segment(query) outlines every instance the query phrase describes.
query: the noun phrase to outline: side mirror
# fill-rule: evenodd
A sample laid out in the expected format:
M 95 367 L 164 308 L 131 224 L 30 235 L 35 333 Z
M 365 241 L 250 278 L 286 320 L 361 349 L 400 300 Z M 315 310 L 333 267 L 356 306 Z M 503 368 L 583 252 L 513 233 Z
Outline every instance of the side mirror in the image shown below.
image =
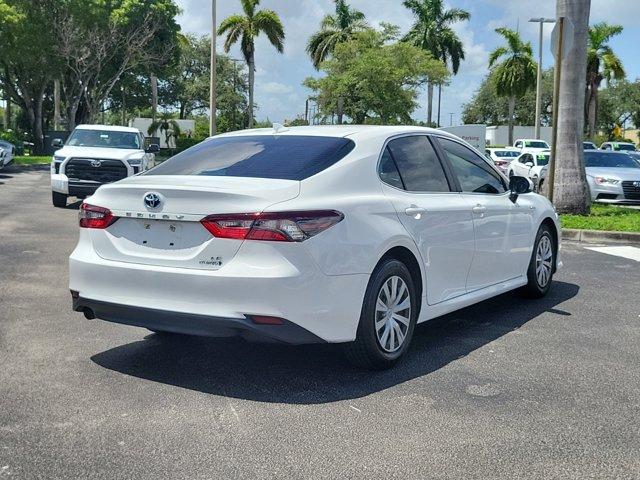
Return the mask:
M 153 153 L 153 154 L 161 152 L 160 151 L 160 146 L 157 144 L 150 144 L 145 151 L 147 153 Z
M 514 202 L 517 200 L 518 196 L 524 194 L 529 193 L 533 191 L 533 185 L 530 179 L 525 177 L 517 176 L 512 176 L 509 181 L 510 199 Z
M 64 143 L 62 139 L 57 138 L 53 140 L 51 144 L 52 147 L 58 149 L 62 148 L 64 145 Z
M 530 167 L 528 168 L 532 168 L 534 167 L 534 163 L 530 161 L 526 162 L 525 161 L 525 166 Z

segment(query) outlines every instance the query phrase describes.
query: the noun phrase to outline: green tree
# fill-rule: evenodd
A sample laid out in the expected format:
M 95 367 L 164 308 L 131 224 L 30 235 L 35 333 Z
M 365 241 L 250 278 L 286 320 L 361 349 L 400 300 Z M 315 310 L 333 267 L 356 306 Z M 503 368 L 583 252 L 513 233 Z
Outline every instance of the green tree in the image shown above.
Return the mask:
M 283 53 L 285 36 L 284 28 L 280 19 L 276 12 L 272 10 L 256 10 L 261 0 L 240 0 L 245 15 L 233 15 L 223 20 L 217 32 L 221 35 L 227 34 L 224 46 L 225 51 L 229 52 L 231 46 L 240 41 L 241 50 L 249 69 L 249 92 L 248 115 L 248 127 L 252 128 L 254 120 L 253 114 L 254 104 L 255 69 L 255 40 L 262 32 L 266 35 L 269 41 L 279 53 Z
M 497 96 L 496 81 L 496 76 L 494 72 L 490 72 L 483 80 L 470 102 L 463 106 L 462 121 L 467 124 L 508 125 L 508 97 Z M 535 109 L 536 93 L 535 89 L 529 89 L 517 104 L 514 114 L 516 124 L 523 125 L 533 125 L 535 121 Z M 543 70 L 542 79 L 542 124 L 551 126 L 551 112 L 553 100 L 553 69 Z
M 355 33 L 365 30 L 368 26 L 365 19 L 365 15 L 361 12 L 352 8 L 345 0 L 334 0 L 335 4 L 335 15 L 326 15 L 321 22 L 319 31 L 312 35 L 308 42 L 307 48 L 307 52 L 311 58 L 315 68 L 319 69 L 321 63 L 331 56 L 338 44 L 352 39 Z
M 622 33 L 623 29 L 622 25 L 612 25 L 602 22 L 591 26 L 588 33 L 586 97 L 587 127 L 587 136 L 592 139 L 597 133 L 598 101 L 599 89 L 603 80 L 607 81 L 624 79 L 625 73 L 622 62 L 612 49 L 608 43 L 611 38 Z
M 353 40 L 338 44 L 331 59 L 321 63 L 321 69 L 326 75 L 320 78 L 308 78 L 303 84 L 315 92 L 321 114 L 327 119 L 337 112 L 338 102 L 342 97 L 344 104 L 344 113 L 356 124 L 372 123 L 393 124 L 412 123 L 411 114 L 417 107 L 418 89 L 427 82 L 444 82 L 448 76 L 447 69 L 442 62 L 434 58 L 427 52 L 406 42 L 384 43 L 387 39 L 386 33 L 368 30 L 355 35 Z
M 404 39 L 430 53 L 433 58 L 443 61 L 446 65 L 450 65 L 453 75 L 457 74 L 461 62 L 464 58 L 464 50 L 462 42 L 450 25 L 455 23 L 469 20 L 470 16 L 469 12 L 456 8 L 445 11 L 443 0 L 404 0 L 403 5 L 412 11 L 415 19 L 413 26 Z M 429 82 L 427 86 L 428 92 L 427 120 L 430 125 L 432 123 L 434 83 Z M 439 88 L 443 85 L 439 83 Z
M 508 97 L 508 111 L 509 143 L 513 144 L 514 113 L 517 99 L 523 97 L 527 91 L 535 87 L 537 76 L 537 65 L 532 56 L 532 48 L 530 42 L 523 42 L 517 32 L 507 28 L 499 28 L 495 31 L 506 40 L 507 46 L 498 47 L 489 56 L 489 67 L 494 69 L 496 93 L 500 96 Z

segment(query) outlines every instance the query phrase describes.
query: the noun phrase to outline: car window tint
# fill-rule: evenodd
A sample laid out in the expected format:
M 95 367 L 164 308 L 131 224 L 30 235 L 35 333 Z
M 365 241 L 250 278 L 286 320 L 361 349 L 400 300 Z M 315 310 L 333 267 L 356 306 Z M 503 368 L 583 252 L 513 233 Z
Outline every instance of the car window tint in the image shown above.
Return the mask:
M 406 189 L 415 192 L 449 192 L 450 190 L 444 171 L 434 149 L 426 136 L 408 136 L 389 141 L 388 147 L 395 161 Z
M 398 170 L 393 158 L 389 152 L 388 148 L 385 148 L 379 166 L 379 173 L 381 180 L 385 183 L 400 189 L 404 189 L 404 186 Z
M 332 137 L 289 135 L 239 135 L 227 137 L 214 137 L 184 151 L 145 173 L 144 175 L 178 175 L 242 177 L 293 180 L 303 180 L 320 172 L 340 161 L 356 147 L 352 140 L 341 137 Z
M 439 141 L 460 183 L 463 192 L 497 194 L 506 192 L 506 188 L 502 179 L 498 174 L 485 165 L 484 161 L 469 149 L 458 143 L 450 140 L 441 138 Z

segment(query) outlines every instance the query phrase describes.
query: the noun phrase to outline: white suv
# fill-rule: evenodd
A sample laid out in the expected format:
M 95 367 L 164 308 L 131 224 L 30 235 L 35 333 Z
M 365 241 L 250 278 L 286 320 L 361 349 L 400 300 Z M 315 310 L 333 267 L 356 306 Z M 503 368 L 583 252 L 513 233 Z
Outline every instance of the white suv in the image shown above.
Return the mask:
M 69 196 L 83 198 L 94 193 L 101 185 L 114 182 L 139 173 L 153 167 L 155 163 L 155 155 L 159 150 L 159 145 L 152 145 L 145 151 L 144 144 L 144 136 L 138 129 L 126 127 L 95 125 L 80 125 L 72 132 L 65 145 L 59 138 L 53 141 L 51 146 L 61 148 L 55 152 L 51 166 L 52 204 L 57 207 L 65 207 Z

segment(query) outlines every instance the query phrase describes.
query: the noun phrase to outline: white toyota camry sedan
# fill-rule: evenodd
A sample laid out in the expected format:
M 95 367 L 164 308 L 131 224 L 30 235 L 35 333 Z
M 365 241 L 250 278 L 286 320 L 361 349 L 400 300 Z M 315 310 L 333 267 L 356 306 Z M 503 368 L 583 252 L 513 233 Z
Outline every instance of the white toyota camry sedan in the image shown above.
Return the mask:
M 74 309 L 88 317 L 165 332 L 300 344 L 323 342 L 343 343 L 348 357 L 358 365 L 370 368 L 389 368 L 408 351 L 416 324 L 517 288 L 534 297 L 546 294 L 559 264 L 559 223 L 553 207 L 544 197 L 531 192 L 531 181 L 522 177 L 507 178 L 479 152 L 452 134 L 426 128 L 341 126 L 259 129 L 215 136 L 144 173 L 101 187 L 80 206 L 80 240 L 70 259 L 70 286 Z

